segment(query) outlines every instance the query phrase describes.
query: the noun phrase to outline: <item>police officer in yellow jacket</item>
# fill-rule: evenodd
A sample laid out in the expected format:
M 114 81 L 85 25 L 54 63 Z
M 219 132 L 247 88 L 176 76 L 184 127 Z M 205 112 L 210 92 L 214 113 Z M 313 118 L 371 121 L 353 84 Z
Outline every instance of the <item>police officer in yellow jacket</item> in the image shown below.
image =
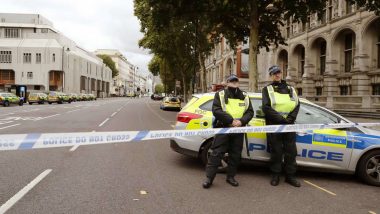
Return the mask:
M 299 100 L 295 89 L 287 84 L 282 78 L 282 70 L 277 66 L 273 66 L 269 68 L 270 76 L 273 82 L 262 89 L 262 109 L 265 114 L 266 123 L 267 125 L 294 124 L 300 107 Z M 296 170 L 296 158 L 297 154 L 296 141 L 296 133 L 292 132 L 293 133 L 267 133 L 267 142 L 270 148 L 271 156 L 271 163 L 270 168 L 272 172 L 272 178 L 270 182 L 272 186 L 278 186 L 280 179 L 280 174 L 282 170 L 283 161 L 284 159 L 284 169 L 286 176 L 285 181 L 295 187 L 301 187 L 295 176 Z
M 239 127 L 247 125 L 252 118 L 254 113 L 248 95 L 239 89 L 239 80 L 236 75 L 232 75 L 227 78 L 227 88 L 216 93 L 213 102 L 212 111 L 215 118 L 214 125 L 215 128 L 230 127 Z M 240 134 L 217 134 L 214 139 L 213 143 L 211 147 L 212 152 L 209 158 L 206 168 L 206 179 L 203 184 L 203 188 L 208 188 L 211 186 L 217 172 L 217 168 L 220 166 L 222 158 L 223 158 L 226 152 L 228 152 L 228 165 L 226 182 L 233 186 L 238 186 L 239 184 L 235 179 L 237 168 L 240 162 L 244 138 L 244 134 L 238 133 Z

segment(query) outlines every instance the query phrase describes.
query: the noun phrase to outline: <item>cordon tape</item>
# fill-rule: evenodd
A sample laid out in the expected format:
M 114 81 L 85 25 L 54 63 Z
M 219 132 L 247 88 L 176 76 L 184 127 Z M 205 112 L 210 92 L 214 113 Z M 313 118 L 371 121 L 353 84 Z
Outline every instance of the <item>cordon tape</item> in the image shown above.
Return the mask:
M 89 145 L 115 143 L 136 142 L 147 140 L 165 139 L 179 137 L 204 136 L 210 136 L 218 134 L 243 133 L 276 133 L 295 132 L 322 129 L 329 129 L 348 128 L 360 126 L 363 127 L 380 126 L 380 123 L 340 123 L 338 124 L 306 124 L 284 125 L 252 126 L 232 128 L 217 128 L 205 129 L 183 130 L 162 130 L 140 131 L 129 131 L 107 132 L 84 132 L 62 133 L 41 133 L 19 134 L 10 134 L 0 135 L 0 151 L 11 150 L 24 150 L 59 147 L 69 147 L 77 145 Z

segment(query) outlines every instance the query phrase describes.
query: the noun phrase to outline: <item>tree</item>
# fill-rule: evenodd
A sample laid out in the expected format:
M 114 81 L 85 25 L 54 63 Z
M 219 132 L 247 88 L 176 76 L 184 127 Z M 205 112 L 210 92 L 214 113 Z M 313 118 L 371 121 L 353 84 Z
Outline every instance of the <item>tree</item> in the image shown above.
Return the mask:
M 112 73 L 112 78 L 113 78 L 119 74 L 119 72 L 116 68 L 115 62 L 114 62 L 110 56 L 106 55 L 97 55 L 98 57 L 102 59 L 104 64 L 111 69 Z
M 157 84 L 155 87 L 155 93 L 163 93 L 164 92 L 164 88 L 162 84 Z

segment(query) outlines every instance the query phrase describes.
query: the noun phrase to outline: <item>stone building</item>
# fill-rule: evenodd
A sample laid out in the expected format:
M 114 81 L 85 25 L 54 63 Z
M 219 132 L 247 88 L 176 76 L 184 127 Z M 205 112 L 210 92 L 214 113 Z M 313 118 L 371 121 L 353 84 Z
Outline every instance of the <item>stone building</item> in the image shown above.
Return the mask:
M 10 91 L 25 97 L 27 92 L 37 91 L 42 92 L 53 91 L 57 91 L 81 93 L 91 93 L 99 97 L 109 96 L 109 91 L 110 83 L 112 76 L 111 70 L 103 64 L 102 60 L 91 53 L 78 46 L 75 42 L 69 39 L 55 29 L 50 21 L 38 14 L 22 14 L 0 13 L 0 91 Z
M 262 48 L 258 57 L 258 91 L 269 82 L 268 68 L 272 65 L 280 65 L 283 71 L 284 78 L 297 89 L 299 95 L 323 106 L 336 110 L 350 109 L 364 111 L 380 111 L 380 18 L 373 13 L 349 4 L 344 0 L 328 0 L 321 19 L 315 14 L 309 16 L 307 23 L 299 23 L 287 20 L 281 30 L 283 35 L 286 39 L 287 46 L 271 47 L 269 52 Z M 224 39 L 220 43 L 216 44 L 215 48 L 206 60 L 208 84 L 221 82 L 223 77 L 230 73 L 238 74 L 243 80 L 243 88 L 247 86 L 248 56 L 246 52 L 247 46 L 239 46 L 235 55 Z

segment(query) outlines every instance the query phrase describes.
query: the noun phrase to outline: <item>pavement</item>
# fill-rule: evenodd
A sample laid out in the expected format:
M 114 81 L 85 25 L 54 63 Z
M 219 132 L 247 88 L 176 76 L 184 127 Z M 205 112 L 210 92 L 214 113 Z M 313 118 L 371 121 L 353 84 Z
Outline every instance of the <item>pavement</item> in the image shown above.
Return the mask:
M 301 171 L 298 176 L 303 187 L 297 189 L 285 183 L 283 177 L 278 188 L 269 185 L 270 174 L 267 168 L 244 164 L 240 169 L 237 178 L 241 185 L 236 188 L 225 183 L 225 174 L 218 174 L 211 189 L 205 190 L 201 187 L 204 176 L 204 167 L 199 160 L 187 157 L 172 151 L 169 146 L 169 141 L 167 139 L 141 142 L 31 150 L 25 151 L 0 151 L 0 209 L 6 207 L 9 213 L 163 213 L 316 213 L 380 213 L 380 192 L 378 187 L 369 186 L 361 182 L 353 175 Z M 12 106 L 8 108 L 0 108 L 0 134 L 41 132 L 48 133 L 61 132 L 147 130 L 172 129 L 176 119 L 177 112 L 159 110 L 160 101 L 152 101 L 147 98 L 137 99 L 113 98 L 91 102 L 80 102 L 65 104 Z

